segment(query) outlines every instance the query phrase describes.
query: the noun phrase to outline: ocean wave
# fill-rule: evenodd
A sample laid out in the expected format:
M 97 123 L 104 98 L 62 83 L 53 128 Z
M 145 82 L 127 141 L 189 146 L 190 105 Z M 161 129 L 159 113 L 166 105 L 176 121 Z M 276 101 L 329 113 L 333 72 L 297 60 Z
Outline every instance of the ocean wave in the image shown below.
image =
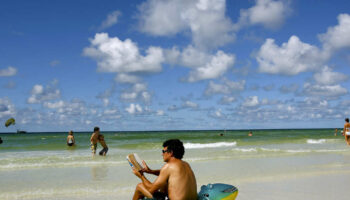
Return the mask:
M 316 139 L 318 140 L 314 139 L 307 139 L 307 143 L 310 144 L 322 144 L 326 142 L 326 139 Z
M 235 148 L 231 150 L 234 150 L 232 151 L 246 152 L 256 152 L 259 150 L 256 148 Z
M 185 149 L 193 149 L 210 148 L 214 148 L 225 147 L 229 147 L 236 146 L 237 144 L 237 142 L 218 142 L 216 143 L 208 143 L 204 144 L 200 143 L 185 143 L 184 145 Z
M 262 148 L 255 147 L 257 148 L 234 148 L 230 150 L 235 152 L 252 153 L 258 153 L 256 152 L 265 153 L 263 152 L 270 153 L 288 153 L 292 154 L 299 153 L 325 153 L 330 152 L 328 153 L 335 152 L 343 152 L 347 150 L 343 149 L 287 149 L 269 148 L 260 147 Z
M 0 165 L 0 170 L 24 169 L 42 168 L 61 167 L 67 167 L 96 166 L 106 165 L 110 166 L 121 165 L 126 164 L 126 161 L 110 161 L 106 162 L 92 161 L 62 161 L 58 161 L 58 162 L 47 160 L 48 161 L 40 162 L 36 162 L 16 163 L 12 163 L 4 164 Z

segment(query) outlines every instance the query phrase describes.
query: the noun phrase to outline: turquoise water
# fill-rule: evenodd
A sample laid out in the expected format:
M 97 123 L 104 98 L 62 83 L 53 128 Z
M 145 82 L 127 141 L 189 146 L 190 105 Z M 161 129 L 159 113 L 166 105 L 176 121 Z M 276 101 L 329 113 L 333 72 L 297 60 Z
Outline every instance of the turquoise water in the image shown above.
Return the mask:
M 340 133 L 336 137 L 332 129 L 308 129 L 304 130 L 255 130 L 252 137 L 247 137 L 248 130 L 204 131 L 173 131 L 151 132 L 102 132 L 109 148 L 108 156 L 108 160 L 115 163 L 123 163 L 126 155 L 132 152 L 156 152 L 162 150 L 162 142 L 168 139 L 175 138 L 181 139 L 190 155 L 184 157 L 191 160 L 198 160 L 207 159 L 210 154 L 210 159 L 214 159 L 222 157 L 241 158 L 245 156 L 249 157 L 257 155 L 272 156 L 280 155 L 316 153 L 331 152 L 342 152 L 348 149 L 344 145 L 344 140 Z M 91 159 L 91 155 L 89 147 L 90 144 L 89 139 L 92 133 L 86 132 L 75 133 L 76 147 L 67 147 L 66 140 L 67 133 L 57 132 L 51 132 L 49 133 L 6 134 L 1 134 L 4 143 L 0 145 L 0 169 L 22 168 L 42 166 L 79 166 L 79 162 L 94 163 L 95 161 Z M 221 132 L 225 135 L 220 136 Z
M 322 172 L 330 168 L 334 171 L 346 169 L 350 166 L 350 158 L 349 148 L 345 144 L 343 136 L 338 131 L 338 136 L 334 136 L 334 129 L 297 129 L 293 130 L 253 130 L 253 137 L 247 137 L 249 130 L 187 131 L 121 132 L 101 132 L 105 137 L 109 150 L 106 157 L 96 156 L 92 158 L 90 148 L 89 149 L 91 132 L 80 132 L 74 133 L 77 145 L 69 148 L 66 144 L 67 133 L 58 132 L 17 134 L 0 134 L 4 142 L 0 147 L 0 199 L 78 199 L 94 199 L 98 197 L 104 199 L 130 199 L 138 180 L 131 172 L 125 156 L 135 152 L 154 169 L 159 168 L 164 164 L 161 156 L 162 142 L 167 139 L 178 138 L 183 141 L 186 151 L 184 160 L 190 163 L 196 175 L 198 186 L 212 182 L 222 182 L 235 185 L 239 187 L 258 177 L 264 180 L 264 176 L 284 177 L 283 173 L 306 174 L 309 170 Z M 102 150 L 99 145 L 97 151 Z M 220 136 L 221 132 L 225 136 Z M 259 168 L 255 165 L 264 167 Z
M 150 132 L 103 132 L 109 147 L 119 149 L 153 149 L 158 148 L 164 140 L 172 138 L 179 138 L 185 143 L 199 143 L 203 144 L 223 142 L 236 142 L 238 146 L 257 145 L 280 144 L 284 143 L 297 144 L 305 143 L 306 139 L 315 140 L 325 139 L 329 141 L 334 140 L 341 141 L 343 138 L 339 132 L 337 137 L 334 137 L 334 129 L 309 129 L 301 130 L 295 129 L 293 130 L 255 130 L 252 137 L 247 137 L 248 130 L 222 131 L 172 131 Z M 16 151 L 29 151 L 44 150 L 48 151 L 55 150 L 60 150 L 64 151 L 68 149 L 65 144 L 67 133 L 55 132 L 46 133 L 11 134 L 0 134 L 0 136 L 5 142 L 0 145 L 1 152 Z M 86 149 L 89 145 L 90 132 L 79 132 L 74 134 L 77 142 L 76 150 Z M 220 133 L 224 133 L 224 136 L 219 136 Z

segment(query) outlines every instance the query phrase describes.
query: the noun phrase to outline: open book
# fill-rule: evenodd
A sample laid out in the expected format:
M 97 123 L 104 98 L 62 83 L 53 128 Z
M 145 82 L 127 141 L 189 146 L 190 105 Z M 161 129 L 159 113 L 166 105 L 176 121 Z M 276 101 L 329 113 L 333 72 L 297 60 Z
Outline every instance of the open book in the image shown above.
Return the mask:
M 142 164 L 142 161 L 136 153 L 131 153 L 133 154 L 130 154 L 126 157 L 131 167 L 133 167 L 137 170 L 139 171 L 143 169 L 144 168 Z

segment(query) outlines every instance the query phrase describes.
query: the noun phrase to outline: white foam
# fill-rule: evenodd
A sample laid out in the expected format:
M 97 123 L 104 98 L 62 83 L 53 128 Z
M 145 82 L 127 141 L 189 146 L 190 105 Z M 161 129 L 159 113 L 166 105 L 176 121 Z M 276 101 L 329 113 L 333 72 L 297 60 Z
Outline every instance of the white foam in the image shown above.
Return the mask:
M 326 139 L 317 139 L 319 140 L 311 139 L 307 139 L 307 143 L 310 144 L 322 144 L 326 142 Z
M 273 152 L 278 152 L 283 151 L 281 149 L 271 148 L 273 149 L 267 148 L 261 148 L 262 151 Z
M 185 149 L 196 149 L 207 148 L 211 148 L 228 147 L 235 146 L 238 144 L 235 142 L 219 142 L 215 143 L 208 143 L 204 144 L 198 143 L 185 143 L 184 145 Z
M 4 170 L 27 169 L 36 168 L 34 169 L 41 168 L 60 167 L 80 167 L 85 166 L 83 167 L 90 166 L 108 165 L 111 166 L 121 165 L 125 164 L 125 161 L 110 161 L 106 162 L 92 161 L 72 161 L 68 162 L 56 161 L 48 161 L 44 162 L 40 162 L 32 163 L 34 162 L 20 163 L 12 163 L 1 165 L 0 166 L 0 170 Z
M 296 150 L 286 150 L 286 152 L 291 153 L 307 153 L 311 152 L 311 150 L 305 149 L 300 149 Z
M 246 152 L 257 152 L 257 149 L 255 148 L 235 148 L 231 150 L 234 150 L 232 151 Z

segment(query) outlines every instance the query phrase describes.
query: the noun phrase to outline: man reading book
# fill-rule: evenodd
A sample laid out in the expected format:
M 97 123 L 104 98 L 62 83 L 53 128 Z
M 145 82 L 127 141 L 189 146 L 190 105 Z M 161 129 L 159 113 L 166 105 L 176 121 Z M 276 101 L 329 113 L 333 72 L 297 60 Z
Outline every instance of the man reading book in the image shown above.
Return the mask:
M 185 151 L 183 144 L 180 140 L 176 139 L 172 139 L 164 142 L 163 147 L 162 154 L 165 165 L 159 170 L 151 170 L 143 160 L 143 165 L 144 169 L 138 171 L 133 167 L 133 173 L 143 181 L 137 185 L 134 193 L 133 200 L 138 200 L 144 198 L 144 197 L 156 199 L 165 199 L 166 195 L 171 200 L 197 200 L 197 188 L 196 179 L 194 174 L 189 164 L 182 160 Z M 144 175 L 144 173 L 152 174 L 158 176 L 153 183 L 148 180 Z

